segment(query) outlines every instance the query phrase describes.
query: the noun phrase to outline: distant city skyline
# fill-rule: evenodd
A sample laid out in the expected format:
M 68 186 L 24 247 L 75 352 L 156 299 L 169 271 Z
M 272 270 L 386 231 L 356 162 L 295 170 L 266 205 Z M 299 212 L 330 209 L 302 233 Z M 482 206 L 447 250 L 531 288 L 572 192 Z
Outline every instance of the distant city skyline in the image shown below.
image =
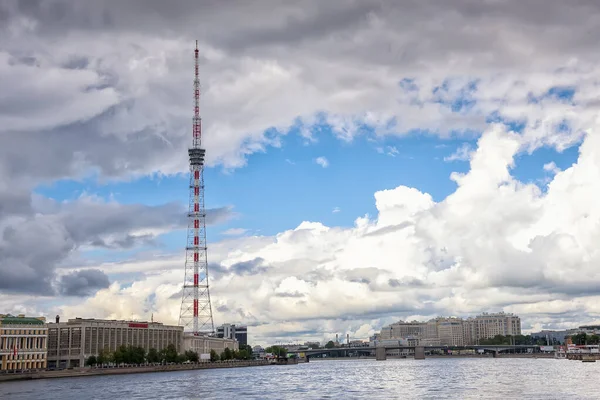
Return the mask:
M 0 1 L 0 314 L 142 320 L 177 325 L 181 305 L 189 192 L 188 158 L 194 109 L 193 73 L 195 40 L 199 47 L 200 109 L 206 158 L 207 256 L 214 327 L 231 322 L 249 327 L 249 344 L 265 344 L 293 339 L 322 341 L 337 334 L 366 339 L 394 321 L 502 311 L 520 315 L 523 333 L 600 323 L 599 302 L 600 175 L 599 60 L 596 38 L 600 10 L 594 2 L 488 2 L 476 7 L 470 2 L 392 1 L 388 0 L 273 2 L 200 2 L 82 1 L 28 2 Z

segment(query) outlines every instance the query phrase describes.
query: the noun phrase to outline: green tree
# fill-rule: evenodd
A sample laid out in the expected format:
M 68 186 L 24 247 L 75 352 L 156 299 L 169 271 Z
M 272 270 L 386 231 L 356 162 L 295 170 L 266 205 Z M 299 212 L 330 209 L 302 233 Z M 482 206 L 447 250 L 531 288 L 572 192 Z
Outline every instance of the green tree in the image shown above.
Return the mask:
M 266 353 L 270 353 L 281 357 L 285 356 L 287 353 L 287 349 L 280 346 L 275 345 L 273 346 L 267 347 L 265 350 Z
M 243 360 L 247 360 L 251 358 L 251 357 L 250 353 L 249 355 L 246 349 L 245 349 L 238 351 L 238 359 Z
M 123 345 L 118 347 L 113 354 L 114 361 L 117 365 L 122 364 L 143 364 L 146 359 L 146 353 L 144 347 L 128 346 Z
M 97 364 L 97 360 L 96 356 L 93 355 L 89 357 L 88 358 L 86 361 L 86 365 L 89 366 L 93 366 Z
M 129 363 L 139 365 L 144 363 L 146 359 L 146 352 L 144 348 L 139 346 L 135 347 L 129 347 L 128 350 L 129 359 Z
M 532 339 L 533 338 L 529 335 L 515 335 L 514 338 L 514 344 L 517 345 L 529 345 L 533 344 Z
M 115 364 L 119 365 L 125 363 L 129 362 L 128 361 L 127 347 L 124 345 L 122 345 L 117 348 L 113 354 Z
M 185 359 L 185 361 L 198 362 L 199 360 L 199 358 L 198 353 L 197 353 L 193 351 L 189 350 L 184 353 Z
M 163 349 L 159 352 L 160 360 L 169 363 L 173 363 L 177 362 L 178 358 L 178 354 L 174 344 L 170 344 L 165 348 Z
M 251 353 L 252 351 L 252 347 L 250 345 L 244 344 L 240 344 L 239 347 L 240 352 L 241 350 L 245 350 Z
M 481 339 L 479 342 L 480 345 L 511 345 L 512 343 L 512 338 L 509 336 L 497 335 L 492 338 L 485 339 Z
M 222 354 L 221 355 L 221 359 L 222 361 L 229 360 L 233 358 L 233 353 L 230 348 L 225 348 Z
M 213 349 L 211 349 L 210 354 L 210 360 L 211 362 L 215 362 L 219 360 L 219 356 L 217 352 Z
M 108 364 L 112 362 L 114 362 L 114 357 L 112 353 L 107 349 L 102 349 L 99 353 L 97 357 L 97 363 L 101 365 Z
M 330 349 L 335 347 L 335 343 L 334 342 L 330 340 L 330 342 L 329 340 L 325 346 L 325 348 Z
M 587 334 L 583 332 L 576 334 L 571 336 L 571 341 L 572 339 L 573 344 L 578 345 L 583 345 L 587 344 Z
M 246 344 L 241 344 L 239 347 L 239 351 L 240 359 L 252 359 L 253 357 L 253 351 L 251 346 Z
M 150 348 L 147 355 L 147 361 L 150 363 L 156 363 L 160 362 L 159 352 L 154 348 Z
M 587 344 L 594 345 L 598 345 L 600 342 L 600 336 L 594 334 L 590 336 L 589 337 L 587 340 Z

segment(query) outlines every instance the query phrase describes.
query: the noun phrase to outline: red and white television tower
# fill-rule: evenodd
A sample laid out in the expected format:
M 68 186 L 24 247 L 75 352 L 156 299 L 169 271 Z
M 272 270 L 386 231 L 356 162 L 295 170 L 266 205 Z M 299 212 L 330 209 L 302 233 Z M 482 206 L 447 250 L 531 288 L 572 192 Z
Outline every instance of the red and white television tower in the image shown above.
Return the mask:
M 192 146 L 188 149 L 190 169 L 188 224 L 185 267 L 185 274 L 179 323 L 187 331 L 192 331 L 194 335 L 205 334 L 214 334 L 214 325 L 210 300 L 207 255 L 206 228 L 206 214 L 204 198 L 204 179 L 203 174 L 204 166 L 205 150 L 202 146 L 202 140 L 201 120 L 199 107 L 200 89 L 198 55 L 199 57 L 198 42 L 196 40 L 196 48 L 194 52 L 195 65 L 193 135 Z

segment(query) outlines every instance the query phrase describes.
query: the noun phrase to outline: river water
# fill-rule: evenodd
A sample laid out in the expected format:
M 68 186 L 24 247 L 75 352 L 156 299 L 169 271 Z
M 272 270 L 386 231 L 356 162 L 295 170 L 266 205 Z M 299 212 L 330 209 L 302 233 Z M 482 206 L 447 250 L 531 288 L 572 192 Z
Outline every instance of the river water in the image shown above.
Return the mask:
M 504 359 L 429 358 L 425 360 L 402 359 L 381 361 L 367 360 L 350 360 L 314 361 L 309 363 L 289 366 L 271 366 L 107 376 L 86 377 L 0 383 L 0 400 L 23 399 L 30 400 L 57 399 L 65 400 L 86 399 L 259 399 L 263 400 L 280 399 L 506 399 L 600 399 L 600 387 L 597 382 L 600 372 L 600 362 L 596 363 L 550 359 Z

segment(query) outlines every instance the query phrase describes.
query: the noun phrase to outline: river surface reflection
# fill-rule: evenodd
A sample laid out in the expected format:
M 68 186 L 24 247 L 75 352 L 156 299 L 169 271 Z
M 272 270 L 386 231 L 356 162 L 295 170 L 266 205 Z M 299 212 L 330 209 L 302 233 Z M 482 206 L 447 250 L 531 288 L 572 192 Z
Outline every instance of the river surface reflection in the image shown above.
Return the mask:
M 589 399 L 600 399 L 600 389 L 596 381 L 600 373 L 600 363 L 585 363 L 573 361 L 549 359 L 463 359 L 430 358 L 425 360 L 406 359 L 381 361 L 359 360 L 312 361 L 308 364 L 173 372 L 44 380 L 0 383 L 0 400 L 59 399 L 63 400 L 96 399 L 342 399 Z

